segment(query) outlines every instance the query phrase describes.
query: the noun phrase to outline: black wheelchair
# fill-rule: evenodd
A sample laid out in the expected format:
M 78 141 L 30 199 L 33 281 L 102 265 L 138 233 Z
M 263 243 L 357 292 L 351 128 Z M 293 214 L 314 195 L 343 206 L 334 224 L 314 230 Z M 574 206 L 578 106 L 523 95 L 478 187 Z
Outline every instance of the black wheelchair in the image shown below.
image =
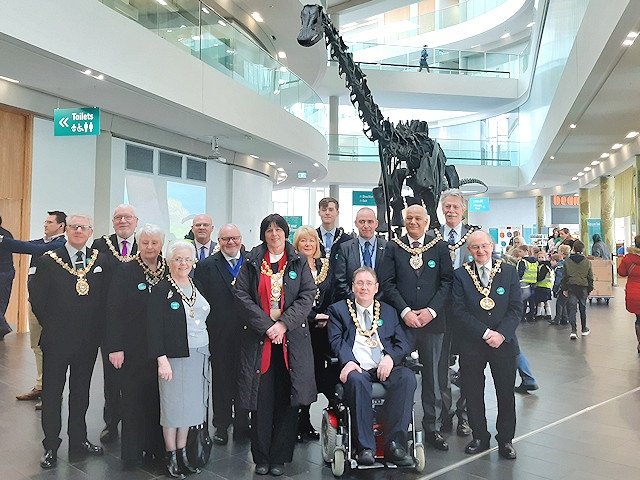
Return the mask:
M 423 471 L 426 463 L 422 432 L 416 430 L 415 415 L 413 408 L 409 428 L 409 438 L 406 451 L 414 460 L 414 465 L 407 467 L 400 467 L 390 462 L 384 460 L 385 435 L 382 414 L 386 391 L 380 383 L 372 383 L 372 407 L 374 411 L 374 423 L 373 427 L 376 446 L 374 454 L 376 462 L 369 466 L 359 465 L 356 459 L 355 447 L 352 443 L 351 427 L 352 421 L 350 410 L 343 400 L 343 391 L 342 384 L 337 384 L 335 397 L 330 400 L 328 406 L 323 410 L 320 437 L 323 460 L 330 465 L 334 476 L 339 477 L 343 475 L 347 464 L 352 469 L 403 468 L 412 468 L 419 472 Z M 414 371 L 419 370 L 419 363 L 418 367 L 410 366 Z

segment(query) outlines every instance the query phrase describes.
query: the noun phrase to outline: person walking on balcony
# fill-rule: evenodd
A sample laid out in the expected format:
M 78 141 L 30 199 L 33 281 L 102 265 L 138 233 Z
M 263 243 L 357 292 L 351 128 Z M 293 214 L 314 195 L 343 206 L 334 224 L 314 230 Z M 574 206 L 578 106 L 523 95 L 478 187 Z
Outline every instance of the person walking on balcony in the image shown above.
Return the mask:
M 420 59 L 420 65 L 419 72 L 421 72 L 423 68 L 426 68 L 427 72 L 430 73 L 430 69 L 428 64 L 427 62 L 428 56 L 427 45 L 423 45 L 423 48 L 421 52 Z

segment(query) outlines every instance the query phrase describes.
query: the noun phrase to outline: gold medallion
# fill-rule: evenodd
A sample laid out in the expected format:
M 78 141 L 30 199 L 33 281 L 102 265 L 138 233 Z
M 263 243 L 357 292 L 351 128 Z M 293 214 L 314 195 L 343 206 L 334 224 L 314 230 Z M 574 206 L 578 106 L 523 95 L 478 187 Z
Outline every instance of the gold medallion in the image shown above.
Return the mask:
M 492 299 L 488 297 L 484 297 L 479 302 L 481 307 L 485 310 L 492 310 L 495 306 L 495 301 Z
M 421 255 L 413 255 L 410 259 L 409 264 L 410 262 L 410 266 L 416 270 L 419 270 L 423 265 L 423 260 Z
M 79 295 L 83 296 L 88 295 L 89 291 L 89 284 L 85 278 L 83 277 L 78 277 L 76 284 L 76 290 Z
M 371 337 L 367 337 L 364 341 L 365 344 L 371 348 L 375 348 L 378 347 L 378 343 L 376 339 Z

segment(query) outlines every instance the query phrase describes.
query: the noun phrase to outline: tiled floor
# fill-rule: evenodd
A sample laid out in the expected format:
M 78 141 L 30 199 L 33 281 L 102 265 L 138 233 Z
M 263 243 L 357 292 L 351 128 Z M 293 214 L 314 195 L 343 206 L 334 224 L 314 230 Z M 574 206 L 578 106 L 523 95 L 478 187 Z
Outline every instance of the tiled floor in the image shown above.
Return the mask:
M 495 449 L 478 456 L 470 457 L 462 453 L 468 439 L 449 435 L 450 452 L 441 452 L 427 447 L 427 466 L 421 475 L 409 470 L 346 471 L 343 478 L 468 480 L 477 479 L 535 479 L 592 480 L 640 478 L 640 364 L 633 327 L 634 317 L 625 311 L 623 283 L 608 306 L 594 303 L 587 308 L 591 335 L 570 342 L 568 327 L 549 326 L 545 321 L 519 326 L 518 335 L 541 389 L 530 395 L 516 395 L 518 422 L 515 443 L 519 458 L 513 462 L 501 459 Z M 119 460 L 119 444 L 107 445 L 105 456 L 68 462 L 66 439 L 60 448 L 58 468 L 50 471 L 42 471 L 37 462 L 42 451 L 40 415 L 34 411 L 32 402 L 17 402 L 15 396 L 32 388 L 34 364 L 27 334 L 10 334 L 0 345 L 0 479 L 109 479 L 144 480 L 164 477 L 161 469 L 122 471 Z M 255 477 L 248 442 L 238 443 L 231 442 L 225 447 L 214 446 L 211 460 L 198 479 L 249 479 Z M 319 444 L 314 442 L 297 446 L 293 463 L 287 466 L 285 478 L 311 480 L 333 478 L 330 468 L 322 464 Z M 101 426 L 102 395 L 101 366 L 97 363 L 91 393 L 92 401 L 88 415 L 89 439 L 97 443 Z M 495 424 L 495 401 L 490 379 L 487 388 L 487 404 L 490 427 Z M 319 427 L 321 405 L 315 404 L 312 410 L 312 421 Z

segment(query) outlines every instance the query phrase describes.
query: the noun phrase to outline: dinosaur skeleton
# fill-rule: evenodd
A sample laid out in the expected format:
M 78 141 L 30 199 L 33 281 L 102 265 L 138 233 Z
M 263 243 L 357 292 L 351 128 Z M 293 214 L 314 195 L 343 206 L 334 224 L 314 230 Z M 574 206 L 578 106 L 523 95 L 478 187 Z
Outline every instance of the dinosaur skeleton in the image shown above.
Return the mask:
M 363 130 L 366 137 L 373 142 L 377 141 L 381 168 L 380 185 L 373 190 L 378 212 L 379 226 L 377 231 L 386 232 L 392 237 L 392 227 L 404 227 L 402 211 L 406 205 L 423 204 L 431 218 L 431 227 L 437 228 L 439 224 L 436 209 L 441 192 L 449 188 L 457 188 L 465 184 L 478 183 L 486 187 L 479 179 L 459 179 L 455 167 L 446 163 L 447 159 L 438 142 L 430 138 L 427 122 L 415 120 L 399 122 L 395 125 L 385 118 L 373 98 L 364 74 L 353 58 L 338 31 L 320 5 L 305 5 L 301 13 L 302 27 L 297 39 L 299 44 L 305 47 L 311 47 L 324 37 L 332 59 L 338 62 L 340 76 L 345 78 L 345 83 L 350 92 L 350 99 L 364 125 Z M 401 190 L 405 183 L 413 192 L 413 197 L 402 197 Z

